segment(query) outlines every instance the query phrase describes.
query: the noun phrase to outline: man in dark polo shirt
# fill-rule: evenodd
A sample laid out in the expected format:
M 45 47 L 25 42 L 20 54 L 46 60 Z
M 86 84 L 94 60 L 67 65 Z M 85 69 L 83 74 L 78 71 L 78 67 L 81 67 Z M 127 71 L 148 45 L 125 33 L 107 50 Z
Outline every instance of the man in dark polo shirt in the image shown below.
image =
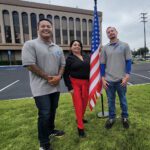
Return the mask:
M 50 145 L 50 138 L 49 140 L 50 135 L 60 136 L 64 134 L 64 132 L 60 130 L 55 130 L 55 124 L 54 124 L 56 109 L 58 105 L 59 96 L 60 92 L 60 83 L 61 77 L 64 71 L 65 61 L 64 55 L 62 49 L 57 45 L 53 43 L 52 38 L 53 37 L 52 30 L 52 22 L 46 19 L 43 19 L 39 21 L 38 26 L 38 38 L 33 40 L 27 41 L 24 45 L 22 51 L 22 58 L 23 66 L 27 67 L 29 71 L 30 79 L 30 84 L 32 93 L 35 100 L 36 105 L 38 109 L 38 138 L 40 142 L 40 150 L 50 150 L 52 149 Z

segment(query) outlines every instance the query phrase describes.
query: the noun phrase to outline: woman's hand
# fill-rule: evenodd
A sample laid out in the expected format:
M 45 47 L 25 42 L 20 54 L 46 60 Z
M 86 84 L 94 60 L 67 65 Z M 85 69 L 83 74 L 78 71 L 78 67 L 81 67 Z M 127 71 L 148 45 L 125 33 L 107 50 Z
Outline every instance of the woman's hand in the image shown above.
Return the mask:
M 73 89 L 69 91 L 72 96 L 74 92 L 74 91 Z

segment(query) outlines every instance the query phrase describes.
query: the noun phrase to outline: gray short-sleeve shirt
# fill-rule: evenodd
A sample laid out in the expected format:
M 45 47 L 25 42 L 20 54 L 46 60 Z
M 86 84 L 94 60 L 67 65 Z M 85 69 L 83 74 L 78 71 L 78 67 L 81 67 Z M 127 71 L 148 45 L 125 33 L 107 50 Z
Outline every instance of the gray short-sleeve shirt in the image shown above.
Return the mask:
M 33 64 L 35 64 L 45 72 L 51 76 L 58 75 L 60 67 L 65 66 L 65 58 L 63 52 L 63 50 L 57 45 L 53 43 L 50 44 L 46 43 L 39 38 L 32 40 L 26 42 L 23 47 L 22 50 L 22 60 L 23 66 L 27 66 Z M 31 90 L 34 97 L 48 94 L 60 91 L 60 86 L 59 84 L 55 86 L 54 85 L 50 85 L 46 80 L 29 71 L 30 81 Z
M 116 43 L 108 44 L 103 47 L 101 55 L 101 61 L 100 59 L 101 64 L 105 64 L 106 66 L 105 73 L 105 77 L 107 81 L 115 81 L 113 82 L 120 80 L 125 76 L 126 72 L 126 60 L 130 60 L 132 58 L 131 53 L 131 51 L 127 43 L 121 42 L 123 41 L 119 41 Z

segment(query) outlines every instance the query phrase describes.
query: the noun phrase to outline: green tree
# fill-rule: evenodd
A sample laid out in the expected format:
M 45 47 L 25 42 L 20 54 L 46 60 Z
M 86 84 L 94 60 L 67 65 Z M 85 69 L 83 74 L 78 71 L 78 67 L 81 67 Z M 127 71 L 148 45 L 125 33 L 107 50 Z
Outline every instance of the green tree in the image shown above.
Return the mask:
M 143 58 L 149 51 L 150 50 L 146 47 L 147 48 L 140 48 L 137 50 L 137 54 L 140 55 L 142 55 Z

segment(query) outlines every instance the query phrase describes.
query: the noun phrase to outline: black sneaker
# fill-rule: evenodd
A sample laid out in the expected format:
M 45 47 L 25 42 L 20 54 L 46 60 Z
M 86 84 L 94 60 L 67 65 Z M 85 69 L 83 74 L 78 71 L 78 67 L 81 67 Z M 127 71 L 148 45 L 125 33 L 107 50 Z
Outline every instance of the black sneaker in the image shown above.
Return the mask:
M 50 136 L 58 136 L 59 137 L 64 135 L 66 133 L 64 131 L 60 130 L 53 130 L 50 134 Z
M 85 135 L 84 129 L 79 129 L 78 127 L 78 133 L 80 138 L 85 138 L 86 137 L 86 133 Z
M 115 121 L 114 119 L 108 119 L 105 124 L 105 128 L 108 129 L 110 129 L 113 125 Z
M 87 123 L 89 122 L 85 119 L 82 119 L 83 123 Z
M 129 128 L 129 122 L 127 118 L 122 118 L 123 127 L 127 129 Z
M 51 146 L 48 142 L 47 144 L 41 145 L 39 149 L 40 150 L 52 150 Z

